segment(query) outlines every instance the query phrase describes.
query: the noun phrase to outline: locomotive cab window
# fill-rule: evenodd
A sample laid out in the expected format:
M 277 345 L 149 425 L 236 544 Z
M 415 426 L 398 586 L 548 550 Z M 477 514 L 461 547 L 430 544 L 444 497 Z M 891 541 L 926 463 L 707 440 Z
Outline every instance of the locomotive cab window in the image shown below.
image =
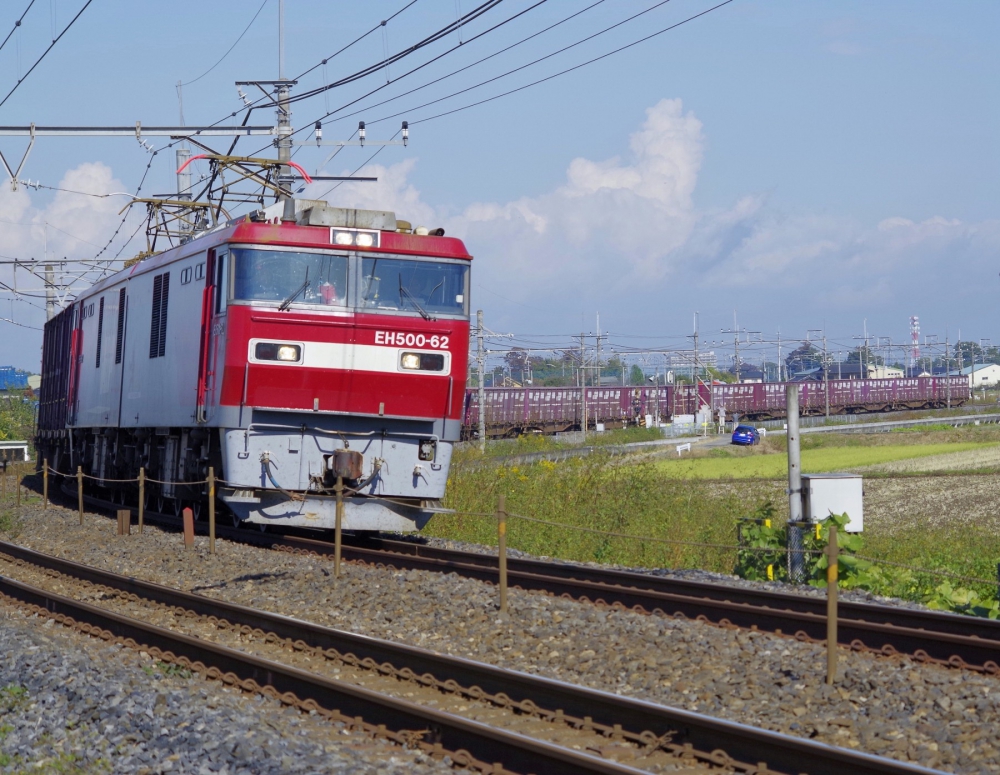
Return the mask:
M 436 315 L 467 315 L 467 300 L 468 264 L 458 263 L 387 258 L 366 258 L 362 260 L 360 306 L 367 309 L 377 309 L 412 312 L 427 318 Z
M 260 301 L 277 303 L 284 308 L 293 304 L 332 306 L 345 306 L 347 302 L 348 255 L 284 250 L 266 250 L 250 248 L 233 248 L 232 253 L 234 264 L 233 300 Z

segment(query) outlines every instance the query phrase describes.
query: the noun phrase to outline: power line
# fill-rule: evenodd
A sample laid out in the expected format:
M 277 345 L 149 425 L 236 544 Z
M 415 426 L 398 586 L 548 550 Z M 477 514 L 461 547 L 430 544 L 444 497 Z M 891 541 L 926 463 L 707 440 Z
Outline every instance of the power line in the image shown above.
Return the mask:
M 2 50 L 18 28 L 19 28 L 28 12 L 34 4 L 35 0 L 30 0 L 30 1 L 27 7 L 21 15 L 16 21 L 11 31 L 0 45 L 0 50 Z
M 458 19 L 412 45 L 380 61 L 324 86 L 315 88 L 290 99 L 290 102 L 296 102 L 315 96 L 331 89 L 351 83 L 378 72 L 388 66 L 401 60 L 461 29 L 462 25 L 474 20 L 496 7 L 505 0 L 488 0 Z
M 238 44 L 249 30 L 269 0 L 263 0 L 262 4 L 252 18 L 247 26 L 228 50 L 223 54 L 221 58 L 206 71 L 196 78 L 180 85 L 185 86 L 195 83 L 203 78 L 215 69 L 218 65 L 222 63 Z
M 300 73 L 294 80 L 298 80 L 319 68 L 327 64 L 329 60 L 334 58 L 386 25 L 389 22 L 415 4 L 419 0 L 412 0 L 394 13 L 348 44 L 329 56 L 325 58 L 319 63 Z
M 605 0 L 598 0 L 594 3 L 570 15 L 487 56 L 410 90 L 357 110 L 353 113 L 338 117 L 335 121 L 339 121 L 386 104 L 421 90 L 467 70 L 504 53 L 563 24 L 605 2 Z M 542 4 L 539 2 L 500 24 L 504 24 Z M 328 111 L 323 119 L 365 98 L 363 97 L 333 111 Z M 394 80 L 398 80 L 411 73 L 408 73 Z M 495 27 L 484 32 L 491 32 Z M 373 92 L 369 92 L 368 97 Z
M 513 15 L 464 42 L 452 47 L 401 75 L 389 80 L 385 83 L 332 111 L 329 111 L 304 125 L 298 130 L 291 133 L 292 137 L 299 134 L 309 128 L 315 123 L 337 113 L 396 82 L 405 78 L 482 37 L 507 24 L 548 1 L 540 0 L 533 5 Z M 299 101 L 329 90 L 337 86 L 350 81 L 342 79 L 342 82 L 336 82 L 297 96 L 289 101 Z M 456 29 L 461 29 L 461 25 L 452 24 L 432 36 L 443 37 L 442 32 L 448 28 L 452 32 Z M 390 63 L 394 58 L 389 58 L 379 65 L 368 68 L 376 73 L 381 64 Z M 263 146 L 252 153 L 261 153 L 268 146 Z M 474 10 L 461 19 L 466 19 L 472 14 L 477 13 L 478 9 Z M 491 4 L 483 4 L 488 6 L 493 7 L 501 0 L 496 0 Z
M 68 24 L 51 43 L 25 74 L 23 77 L 19 78 L 15 85 L 0 103 L 0 108 L 3 105 L 45 57 L 63 36 L 73 25 L 94 0 L 87 0 L 84 5 Z
M 457 113 L 519 92 L 572 72 L 626 50 L 672 30 L 733 2 L 733 0 L 726 0 L 708 9 L 644 37 L 609 52 L 548 76 L 508 91 L 452 110 L 410 122 L 411 126 L 416 124 L 423 123 Z M 372 124 L 389 119 L 395 116 L 388 116 L 368 123 Z

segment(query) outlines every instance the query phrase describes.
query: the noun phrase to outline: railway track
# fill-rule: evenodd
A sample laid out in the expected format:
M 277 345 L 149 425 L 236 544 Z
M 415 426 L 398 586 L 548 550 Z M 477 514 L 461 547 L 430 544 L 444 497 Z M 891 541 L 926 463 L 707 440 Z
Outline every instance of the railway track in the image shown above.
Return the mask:
M 434 755 L 450 755 L 454 761 L 490 773 L 639 773 L 664 756 L 670 769 L 743 773 L 857 773 L 861 775 L 927 775 L 934 770 L 718 719 L 378 639 L 357 635 L 147 582 L 0 542 L 0 559 L 11 565 L 96 585 L 107 598 L 109 591 L 147 606 L 148 602 L 286 648 L 442 691 L 467 701 L 485 702 L 596 738 L 587 748 L 602 754 L 632 748 L 626 763 L 583 752 L 317 674 L 145 622 L 6 577 L 0 577 L 0 594 L 85 631 L 146 651 L 249 690 L 261 691 L 303 708 L 318 710 L 404 744 L 419 745 Z
M 508 558 L 508 583 L 514 587 L 603 604 L 706 621 L 718 625 L 755 629 L 815 642 L 826 642 L 826 598 L 665 577 L 606 568 L 521 558 Z M 934 611 L 843 601 L 838 606 L 838 642 L 847 648 L 887 655 L 908 655 L 916 660 L 1000 675 L 1000 621 Z M 453 573 L 491 583 L 498 582 L 498 559 L 493 555 L 434 547 L 419 542 L 376 537 L 346 537 L 341 556 L 346 560 L 403 569 Z M 335 549 L 330 541 L 299 535 L 264 534 L 249 530 L 218 528 L 219 535 L 281 550 L 332 557 Z M 167 525 L 179 526 L 177 517 L 147 512 L 149 516 Z M 90 497 L 92 503 L 112 510 L 118 505 Z

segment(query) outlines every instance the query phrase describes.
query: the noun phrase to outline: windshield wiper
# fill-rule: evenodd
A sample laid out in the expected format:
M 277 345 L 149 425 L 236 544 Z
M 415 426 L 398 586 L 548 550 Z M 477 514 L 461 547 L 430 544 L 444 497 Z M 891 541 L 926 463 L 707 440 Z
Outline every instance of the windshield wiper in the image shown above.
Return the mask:
M 403 286 L 401 277 L 400 275 L 399 282 L 400 304 L 403 302 L 404 295 L 416 309 L 425 320 L 432 321 L 437 320 L 424 310 L 410 292 Z
M 310 286 L 309 275 L 309 268 L 307 268 L 304 282 L 289 296 L 279 305 L 279 311 L 283 311 L 287 310 L 296 298 L 301 294 Z

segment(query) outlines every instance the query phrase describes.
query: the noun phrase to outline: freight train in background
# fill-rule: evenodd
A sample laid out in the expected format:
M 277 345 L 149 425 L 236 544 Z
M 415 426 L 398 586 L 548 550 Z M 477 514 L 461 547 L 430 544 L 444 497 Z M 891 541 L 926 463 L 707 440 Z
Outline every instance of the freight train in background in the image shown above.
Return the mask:
M 735 417 L 751 421 L 760 421 L 785 417 L 785 383 L 671 385 L 656 387 L 588 387 L 584 390 L 579 387 L 502 387 L 485 389 L 485 429 L 488 438 L 510 437 L 525 433 L 555 433 L 582 429 L 585 407 L 587 428 L 594 429 L 599 423 L 608 428 L 620 428 L 643 423 L 648 414 L 667 424 L 678 415 L 696 415 L 699 411 L 724 409 L 728 420 Z M 935 378 L 829 380 L 829 414 L 838 415 L 905 410 L 932 409 L 961 406 L 971 398 L 969 379 L 964 376 Z M 800 407 L 803 415 L 824 415 L 827 407 L 827 385 L 821 381 L 798 382 Z M 479 412 L 478 391 L 471 388 L 466 391 L 462 437 L 470 440 L 478 435 Z
M 392 212 L 341 209 L 302 199 L 295 220 L 271 216 L 270 209 L 224 223 L 179 246 L 137 262 L 88 289 L 45 325 L 37 445 L 38 457 L 58 472 L 72 477 L 81 466 L 88 486 L 107 499 L 134 503 L 140 467 L 151 482 L 144 492 L 155 510 L 202 509 L 209 466 L 220 480 L 219 496 L 239 523 L 333 528 L 337 477 L 348 487 L 342 527 L 357 530 L 414 530 L 424 526 L 444 495 L 453 445 L 460 437 L 468 353 L 470 257 L 462 241 L 398 220 Z

